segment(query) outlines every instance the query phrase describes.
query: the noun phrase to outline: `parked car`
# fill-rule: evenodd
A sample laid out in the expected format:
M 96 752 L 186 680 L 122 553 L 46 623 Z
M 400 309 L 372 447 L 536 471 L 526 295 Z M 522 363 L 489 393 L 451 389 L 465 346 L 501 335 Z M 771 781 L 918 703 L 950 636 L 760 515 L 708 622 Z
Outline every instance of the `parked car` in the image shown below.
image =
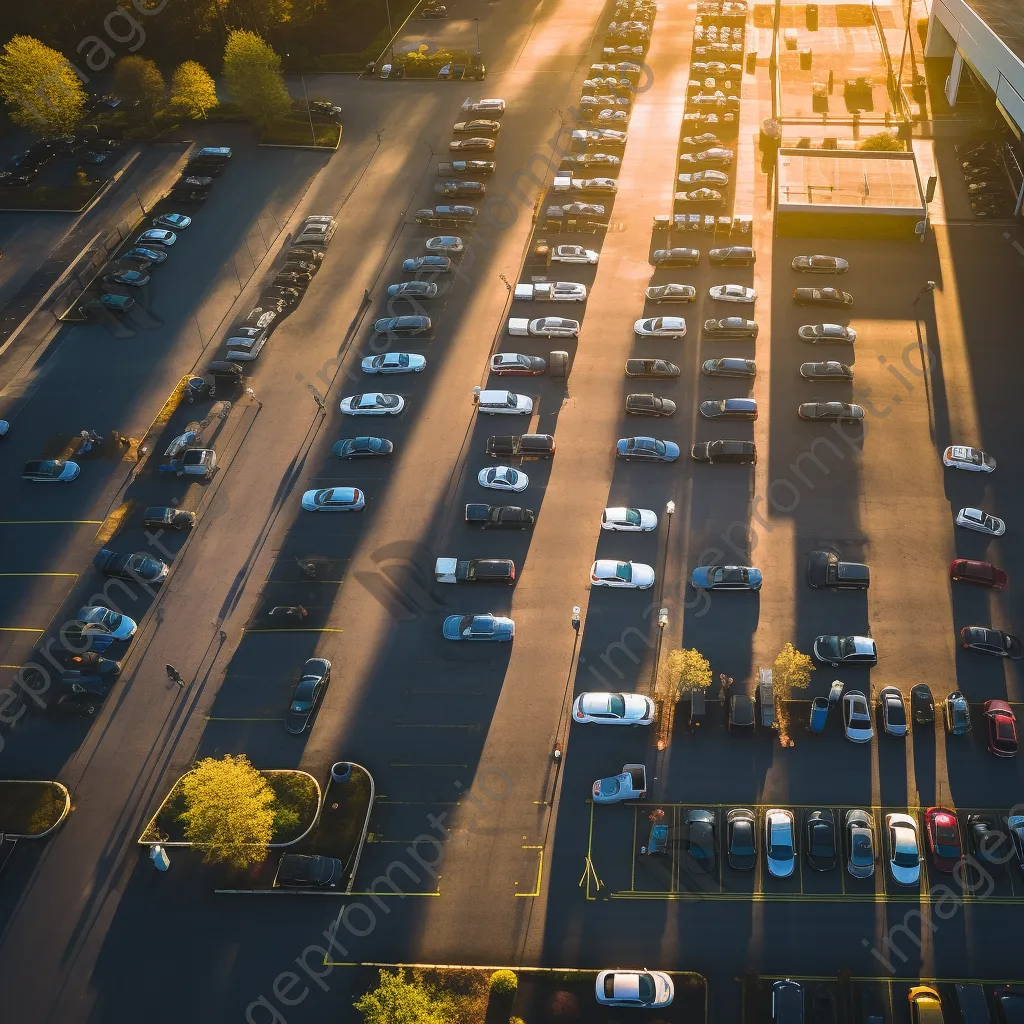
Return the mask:
M 834 814 L 829 808 L 811 810 L 805 817 L 804 828 L 805 855 L 809 866 L 815 871 L 824 872 L 833 870 L 837 863 L 837 841 Z
M 646 796 L 647 783 L 645 766 L 641 764 L 625 764 L 620 774 L 596 780 L 592 786 L 591 796 L 594 803 L 608 804 L 630 800 L 638 800 Z
M 871 666 L 877 664 L 877 652 L 874 640 L 870 637 L 854 636 L 822 635 L 814 640 L 812 651 L 815 659 L 836 668 L 841 665 L 862 666 Z
M 547 361 L 541 357 L 509 352 L 503 352 L 492 355 L 490 363 L 490 372 L 500 376 L 508 375 L 535 376 L 545 374 L 547 367 Z
M 733 284 L 725 284 L 711 287 L 709 291 L 710 298 L 724 302 L 752 304 L 756 299 L 756 292 L 754 288 Z
M 684 813 L 683 824 L 684 834 L 682 843 L 684 855 L 684 866 L 691 874 L 709 874 L 715 870 L 717 865 L 716 849 L 717 845 L 717 824 L 715 812 L 704 809 L 689 809 Z
M 998 757 L 1015 757 L 1018 745 L 1015 714 L 1006 700 L 990 699 L 983 706 L 983 712 L 987 725 L 988 750 Z
M 675 283 L 646 287 L 645 292 L 645 298 L 658 304 L 665 302 L 693 302 L 696 298 L 696 290 L 694 286 Z
M 557 262 L 590 265 L 596 265 L 600 255 L 596 252 L 579 245 L 561 244 L 553 247 L 550 254 L 551 262 Z
M 746 808 L 733 808 L 728 811 L 726 816 L 727 832 L 727 860 L 732 870 L 749 871 L 755 868 L 757 856 L 757 832 L 754 812 Z
M 686 323 L 684 317 L 666 316 L 662 317 L 646 318 L 635 321 L 634 326 L 634 333 L 638 336 L 647 337 L 672 338 L 676 339 L 683 338 L 686 334 Z
M 321 704 L 331 679 L 331 661 L 323 658 L 312 658 L 305 662 L 298 681 L 293 689 L 288 710 L 285 717 L 285 729 L 289 734 L 300 735 L 312 727 L 317 711 Z
M 674 379 L 680 376 L 680 368 L 673 363 L 663 359 L 647 359 L 631 358 L 626 360 L 625 369 L 625 375 L 629 378 L 655 378 Z
M 915 725 L 931 725 L 934 721 L 934 702 L 931 690 L 926 684 L 916 684 L 911 690 L 911 716 Z
M 382 318 L 375 321 L 373 327 L 374 333 L 392 335 L 400 337 L 419 337 L 433 334 L 433 325 L 430 318 L 422 315 L 402 315 L 394 317 Z
M 574 721 L 583 724 L 601 724 L 635 726 L 650 725 L 654 719 L 656 710 L 653 700 L 640 694 L 632 693 L 600 692 L 584 692 L 577 696 L 573 702 L 572 715 Z
M 529 486 L 529 477 L 521 471 L 505 466 L 495 466 L 480 470 L 477 477 L 479 485 L 490 489 L 518 492 L 524 491 Z
M 672 268 L 696 266 L 699 262 L 700 256 L 700 250 L 684 247 L 675 247 L 677 248 L 655 250 L 651 257 L 651 264 L 657 268 Z
M 622 589 L 649 589 L 655 581 L 655 574 L 652 567 L 643 563 L 610 559 L 599 559 L 593 563 L 590 572 L 590 582 L 592 587 L 606 587 Z
M 736 377 L 752 379 L 756 376 L 756 364 L 754 360 L 734 357 L 724 357 L 706 360 L 701 365 L 701 371 L 705 376 L 714 377 Z
M 729 398 L 717 400 L 708 400 L 700 403 L 699 410 L 702 417 L 710 419 L 725 419 L 756 420 L 758 415 L 756 400 L 751 398 Z
M 993 536 L 1001 536 L 1005 533 L 1006 525 L 1004 521 L 981 510 L 974 508 L 963 508 L 957 514 L 955 522 L 959 526 Z
M 623 507 L 608 507 L 602 512 L 601 526 L 602 530 L 625 532 L 650 532 L 656 529 L 658 525 L 658 516 L 653 510 Z
M 105 284 L 117 284 L 134 287 L 141 287 L 149 283 L 150 279 L 150 275 L 140 270 L 122 270 L 111 274 L 105 275 L 102 279 Z
M 874 821 L 870 812 L 860 809 L 852 809 L 845 812 L 844 821 L 846 864 L 847 871 L 853 878 L 866 879 L 873 877 L 875 862 L 875 846 Z
M 510 618 L 487 613 L 474 615 L 466 614 L 458 614 L 447 616 L 443 624 L 442 634 L 446 640 L 460 640 L 502 642 L 509 642 L 514 639 L 515 629 L 514 621 Z
M 778 808 L 765 811 L 765 848 L 768 871 L 772 877 L 785 878 L 793 874 L 795 867 L 795 825 L 793 812 Z
M 839 274 L 846 273 L 849 269 L 849 263 L 844 259 L 838 257 L 823 255 L 810 255 L 808 256 L 796 256 L 792 261 L 792 269 L 802 273 L 825 274 Z
M 804 1024 L 804 994 L 802 986 L 798 982 L 788 979 L 774 981 L 772 988 L 772 1000 L 771 1004 L 772 1024 Z
M 694 569 L 691 578 L 691 587 L 707 591 L 760 591 L 762 584 L 762 574 L 759 569 L 742 566 L 701 566 Z
M 960 581 L 999 590 L 1006 590 L 1008 583 L 1008 577 L 1005 571 L 988 562 L 966 559 L 956 559 L 951 562 L 949 570 L 951 580 L 955 582 Z
M 677 406 L 671 400 L 650 394 L 631 394 L 626 396 L 625 405 L 625 411 L 627 415 L 632 415 L 652 417 L 666 417 L 674 415 Z
M 824 421 L 840 423 L 845 422 L 859 423 L 865 419 L 865 410 L 859 405 L 835 401 L 829 402 L 819 402 L 801 403 L 797 408 L 798 418 L 803 420 L 818 422 Z
M 893 686 L 885 686 L 879 693 L 879 705 L 884 730 L 889 736 L 902 737 L 906 736 L 908 730 L 906 708 L 903 696 L 899 689 Z
M 341 399 L 340 410 L 343 414 L 363 416 L 370 415 L 397 415 L 402 412 L 405 406 L 405 399 L 398 395 L 373 392 L 353 396 Z
M 75 617 L 77 622 L 100 628 L 109 633 L 115 640 L 127 640 L 135 635 L 137 628 L 136 622 L 127 616 L 102 605 L 88 605 L 79 609 Z M 85 671 L 90 666 L 82 665 L 68 666 Z
M 674 442 L 662 440 L 650 437 L 631 437 L 618 440 L 616 447 L 616 456 L 629 461 L 635 460 L 653 462 L 672 462 L 679 458 L 680 451 L 679 446 Z
M 394 445 L 389 439 L 371 436 L 361 436 L 353 438 L 339 440 L 332 447 L 332 454 L 341 459 L 386 457 L 394 452 Z
M 273 887 L 320 889 L 336 889 L 344 874 L 344 866 L 339 859 L 319 855 L 301 854 L 286 854 L 282 857 L 273 882 Z
M 421 355 L 413 353 L 397 352 L 388 352 L 380 355 L 364 357 L 361 363 L 361 369 L 365 372 L 371 374 L 399 374 L 418 373 L 424 371 L 426 364 L 426 359 Z
M 484 151 L 491 151 L 495 149 L 496 143 L 494 139 L 482 137 L 473 137 L 471 138 L 451 141 L 448 147 L 450 151 L 457 152 Z
M 867 590 L 870 583 L 870 571 L 866 564 L 842 561 L 836 552 L 823 550 L 810 552 L 807 573 L 808 584 L 814 588 L 826 588 Z
M 978 626 L 966 626 L 961 629 L 960 637 L 963 648 L 995 656 L 1017 660 L 1024 658 L 1024 644 L 1015 636 L 1005 631 Z
M 996 815 L 984 813 L 967 814 L 967 833 L 972 856 L 988 873 L 1000 874 L 1006 864 L 1006 856 L 1003 852 L 1003 847 L 1009 844 Z
M 435 298 L 438 293 L 438 287 L 436 283 L 416 280 L 389 285 L 387 289 L 388 298 L 401 298 L 421 300 Z
M 144 553 L 118 553 L 103 547 L 94 557 L 93 564 L 103 575 L 155 584 L 161 583 L 169 573 L 169 566 L 161 560 Z
M 864 693 L 856 690 L 847 690 L 843 695 L 843 710 L 844 732 L 847 739 L 855 743 L 868 743 L 873 737 L 873 723 L 867 699 Z
M 410 258 L 403 261 L 403 272 L 410 273 L 428 272 L 433 273 L 446 273 L 451 272 L 453 266 L 452 261 L 449 257 L 437 255 L 428 255 L 414 258 Z
M 174 245 L 177 240 L 176 234 L 172 231 L 160 228 L 153 228 L 142 232 L 135 241 L 135 246 L 144 248 L 156 245 L 169 247 Z
M 802 340 L 812 344 L 853 344 L 856 340 L 856 331 L 852 328 L 836 324 L 816 324 L 814 325 L 803 325 L 798 330 L 798 337 Z
M 461 237 L 448 235 L 440 235 L 429 238 L 424 244 L 427 253 L 436 254 L 462 253 L 464 250 L 464 244 Z
M 799 287 L 794 290 L 793 297 L 797 305 L 812 305 L 837 308 L 850 308 L 853 303 L 853 298 L 850 293 L 829 287 L 821 288 Z
M 645 1008 L 661 1008 L 670 1005 L 674 997 L 674 989 L 672 979 L 667 973 L 659 971 L 644 971 L 640 972 L 616 970 L 599 971 L 596 981 L 596 999 L 599 1004 L 613 1006 Z
M 692 459 L 699 462 L 728 464 L 749 465 L 755 464 L 757 460 L 756 444 L 751 441 L 730 440 L 720 439 L 715 441 L 705 442 L 696 442 L 692 445 L 690 454 Z
M 799 371 L 801 376 L 808 380 L 826 382 L 843 382 L 852 381 L 854 376 L 853 370 L 847 365 L 837 361 L 826 361 L 824 362 L 809 362 L 801 364 Z
M 120 256 L 119 261 L 126 260 L 143 264 L 158 264 L 166 260 L 169 254 L 166 249 L 160 249 L 135 246 Z
M 896 884 L 906 886 L 915 886 L 919 884 L 921 859 L 917 822 L 912 816 L 902 813 L 889 813 L 885 818 L 887 841 L 887 859 L 890 876 Z
M 160 506 L 154 506 L 145 508 L 142 519 L 142 524 L 146 529 L 159 530 L 183 530 L 190 529 L 196 524 L 196 513 L 174 507 Z
M 69 482 L 77 479 L 80 473 L 80 466 L 75 462 L 59 459 L 51 459 L 26 462 L 22 471 L 22 478 L 29 481 L 46 483 L 53 482 Z
M 972 472 L 993 472 L 996 468 L 996 462 L 994 458 L 978 448 L 957 445 L 947 447 L 943 454 L 943 462 L 944 466 Z
M 155 228 L 163 228 L 178 232 L 186 229 L 192 224 L 192 218 L 186 215 L 177 213 L 165 213 L 154 218 L 151 222 Z M 206 178 L 208 184 L 213 182 Z
M 963 858 L 963 852 L 956 813 L 943 807 L 933 806 L 925 810 L 925 826 L 927 843 L 936 869 L 944 873 L 951 874 L 957 869 Z
M 954 690 L 947 695 L 944 706 L 946 727 L 950 735 L 964 735 L 972 729 L 972 718 L 969 704 L 960 690 Z
M 359 511 L 365 508 L 365 496 L 362 490 L 354 487 L 328 487 L 304 492 L 301 501 L 301 506 L 304 510 L 311 511 L 342 512 Z
M 730 340 L 734 339 L 755 340 L 758 335 L 758 326 L 756 322 L 740 317 L 728 317 L 720 319 L 709 319 L 704 321 L 703 328 L 705 335 L 713 339 Z

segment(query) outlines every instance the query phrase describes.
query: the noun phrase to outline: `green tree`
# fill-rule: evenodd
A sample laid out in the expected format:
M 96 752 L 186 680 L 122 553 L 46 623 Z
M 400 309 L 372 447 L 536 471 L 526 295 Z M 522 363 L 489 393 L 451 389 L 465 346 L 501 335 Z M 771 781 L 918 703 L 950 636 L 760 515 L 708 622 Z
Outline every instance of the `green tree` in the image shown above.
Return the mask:
M 905 148 L 904 144 L 895 133 L 888 131 L 882 131 L 867 137 L 859 144 L 858 148 L 863 151 L 902 152 Z
M 292 108 L 292 102 L 280 70 L 280 58 L 259 35 L 245 30 L 233 30 L 229 35 L 225 49 L 223 71 L 226 84 L 231 97 L 248 117 L 268 128 L 272 120 L 285 114 Z
M 380 969 L 378 987 L 365 993 L 353 1006 L 363 1014 L 365 1024 L 450 1024 L 451 1018 L 443 1007 L 434 1001 L 431 994 L 418 978 L 408 980 L 403 970 L 392 973 Z
M 85 91 L 71 64 L 62 54 L 30 36 L 18 35 L 6 43 L 0 56 L 0 96 L 10 108 L 9 113 L 12 121 L 43 137 L 58 137 L 73 134 L 83 116 L 86 100 Z
M 163 75 L 152 60 L 136 55 L 129 55 L 120 59 L 115 66 L 113 85 L 113 92 L 124 101 L 138 104 L 140 110 L 148 121 L 153 122 L 156 114 L 163 102 L 166 87 Z
M 781 737 L 785 740 L 789 740 L 787 730 L 789 721 L 786 704 L 792 697 L 794 691 L 806 689 L 810 685 L 811 673 L 815 668 L 810 656 L 799 651 L 788 641 L 774 660 L 772 668 L 772 679 L 773 693 Z
M 695 649 L 673 649 L 666 657 L 665 670 L 673 698 L 677 701 L 682 699 L 683 695 L 695 688 L 705 690 L 712 685 L 712 674 L 709 661 Z
M 170 104 L 176 109 L 186 112 L 191 117 L 206 117 L 207 111 L 215 107 L 218 102 L 214 81 L 203 65 L 195 61 L 185 61 L 176 68 L 172 75 Z
M 205 861 L 244 868 L 264 861 L 273 834 L 275 797 L 264 775 L 255 769 L 244 754 L 235 756 L 228 754 L 223 759 L 205 758 L 182 781 L 186 809 L 181 814 L 186 839 L 203 852 Z

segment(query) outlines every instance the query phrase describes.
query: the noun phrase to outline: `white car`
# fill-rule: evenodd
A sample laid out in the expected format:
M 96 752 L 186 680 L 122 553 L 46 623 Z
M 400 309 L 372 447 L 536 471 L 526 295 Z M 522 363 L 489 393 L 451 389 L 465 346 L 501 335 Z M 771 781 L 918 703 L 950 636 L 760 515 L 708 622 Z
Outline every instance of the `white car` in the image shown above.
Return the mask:
M 596 980 L 596 1001 L 602 1005 L 644 1008 L 660 1008 L 670 1006 L 674 997 L 674 988 L 672 980 L 668 974 L 658 971 L 634 971 L 606 970 L 599 973 Z
M 615 692 L 584 692 L 575 699 L 572 713 L 574 721 L 581 723 L 621 725 L 650 725 L 655 719 L 655 705 L 651 699 L 640 694 Z
M 479 393 L 477 406 L 480 413 L 484 415 L 510 414 L 523 415 L 531 415 L 533 410 L 533 401 L 530 397 L 504 390 L 486 390 Z
M 520 492 L 524 491 L 529 485 L 529 477 L 521 471 L 505 466 L 494 466 L 480 470 L 477 477 L 479 485 L 486 488 L 505 491 Z
M 686 334 L 686 323 L 684 318 L 672 316 L 646 318 L 635 321 L 634 326 L 634 331 L 637 336 L 646 337 L 683 338 Z
M 343 414 L 352 415 L 396 415 L 402 412 L 405 406 L 405 400 L 400 395 L 377 393 L 367 393 L 341 399 L 340 410 Z
M 356 487 L 330 487 L 307 491 L 302 495 L 301 505 L 304 510 L 311 511 L 359 511 L 365 507 L 365 493 Z
M 504 99 L 492 98 L 473 101 L 469 99 L 465 100 L 461 107 L 462 110 L 468 113 L 479 114 L 484 114 L 494 117 L 500 116 L 505 112 L 506 106 Z
M 993 536 L 1002 536 L 1005 532 L 1006 526 L 1004 521 L 975 508 L 963 508 L 956 515 L 956 525 Z
M 835 324 L 817 324 L 815 325 L 803 325 L 798 330 L 798 336 L 802 340 L 814 343 L 820 343 L 824 342 L 853 344 L 856 340 L 857 334 L 853 328 Z
M 562 244 L 554 246 L 551 252 L 551 262 L 559 262 L 577 264 L 597 265 L 599 254 L 580 245 Z
M 434 236 L 428 239 L 425 244 L 425 248 L 428 253 L 432 253 L 446 255 L 454 253 L 460 253 L 464 251 L 464 243 L 460 236 L 440 235 L 442 236 Z
M 861 691 L 849 690 L 843 694 L 843 720 L 845 736 L 850 741 L 856 743 L 868 743 L 873 737 L 873 723 L 870 709 L 866 696 Z
M 663 302 L 691 302 L 696 300 L 696 291 L 695 286 L 678 283 L 669 283 L 664 285 L 650 286 L 645 289 L 645 298 L 659 304 Z
M 118 640 L 130 639 L 135 633 L 138 625 L 132 619 L 107 607 L 94 605 L 82 607 L 76 615 L 76 621 L 102 627 L 105 631 Z
M 717 170 L 704 170 L 693 173 L 683 173 L 678 175 L 678 184 L 686 186 L 699 186 L 708 185 L 727 186 L 729 182 L 729 175 Z
M 736 303 L 754 303 L 756 299 L 756 292 L 753 288 L 732 284 L 712 286 L 709 290 L 710 297 L 715 300 Z
M 918 823 L 911 815 L 900 813 L 891 813 L 886 816 L 887 847 L 889 872 L 894 882 L 904 886 L 915 886 L 919 884 L 921 860 Z
M 654 569 L 650 566 L 642 563 L 609 559 L 599 559 L 593 563 L 590 572 L 590 581 L 592 586 L 632 589 L 649 589 L 655 581 Z
M 515 336 L 529 336 L 553 338 L 573 338 L 578 337 L 580 325 L 578 320 L 550 316 L 530 320 L 523 318 L 510 318 L 508 322 L 508 334 Z
M 606 177 L 595 177 L 597 178 L 579 179 L 571 182 L 571 189 L 583 193 L 600 193 L 613 195 L 617 193 L 617 182 L 615 179 Z
M 622 507 L 607 507 L 602 514 L 601 528 L 605 530 L 629 532 L 649 532 L 655 530 L 658 524 L 658 518 L 655 512 L 651 510 Z
M 465 134 L 484 133 L 497 134 L 500 130 L 500 125 L 497 121 L 489 119 L 474 119 L 469 121 L 458 122 L 453 125 L 453 132 Z
M 791 876 L 794 872 L 796 855 L 795 846 L 795 826 L 793 812 L 783 809 L 770 809 L 765 814 L 765 847 L 768 870 L 773 877 L 783 878 Z
M 364 372 L 374 374 L 397 374 L 422 372 L 426 365 L 425 357 L 418 354 L 399 352 L 391 352 L 383 354 L 365 357 L 361 363 L 361 367 Z
M 177 239 L 175 233 L 169 230 L 154 228 L 145 231 L 137 238 L 134 244 L 138 246 L 159 245 L 168 247 L 174 245 Z
M 967 446 L 949 446 L 944 450 L 943 457 L 944 466 L 972 472 L 993 472 L 996 467 L 995 459 L 980 449 Z

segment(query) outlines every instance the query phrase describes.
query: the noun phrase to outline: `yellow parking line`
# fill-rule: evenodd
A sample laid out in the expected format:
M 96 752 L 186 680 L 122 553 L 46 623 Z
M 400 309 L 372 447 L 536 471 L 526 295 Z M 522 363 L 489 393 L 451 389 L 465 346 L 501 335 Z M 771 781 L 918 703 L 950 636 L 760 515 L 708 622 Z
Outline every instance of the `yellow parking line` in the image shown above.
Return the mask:
M 9 525 L 98 525 L 103 521 L 97 520 L 0 520 L 0 526 Z
M 309 627 L 301 628 L 267 628 L 243 629 L 242 632 L 250 634 L 293 633 L 315 632 L 320 633 L 342 633 L 344 629 L 324 627 L 319 628 Z
M 232 717 L 206 716 L 205 721 L 217 721 L 224 722 L 228 721 L 243 722 L 283 722 L 285 719 L 278 717 L 274 718 L 262 717 Z
M 514 894 L 517 897 L 538 897 L 541 893 L 541 886 L 544 856 L 543 851 L 543 846 L 533 845 L 523 845 L 521 849 L 528 850 L 536 850 L 540 851 L 538 861 L 538 870 L 535 884 L 534 891 L 526 893 L 522 893 L 518 892 Z M 518 881 L 514 884 L 518 885 Z
M 468 764 L 460 763 L 398 763 L 392 762 L 390 767 L 417 768 L 469 768 Z
M 0 578 L 35 577 L 64 577 L 77 578 L 78 573 L 46 572 L 6 572 L 0 574 Z
M 30 628 L 26 627 L 10 627 L 0 626 L 0 632 L 27 632 L 44 633 L 43 629 Z

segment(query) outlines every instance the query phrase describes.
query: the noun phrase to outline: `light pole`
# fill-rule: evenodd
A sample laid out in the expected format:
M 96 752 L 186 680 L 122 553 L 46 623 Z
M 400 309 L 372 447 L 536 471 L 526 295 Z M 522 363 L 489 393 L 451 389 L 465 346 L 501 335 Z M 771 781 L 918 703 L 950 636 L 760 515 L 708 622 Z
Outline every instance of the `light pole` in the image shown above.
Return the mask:
M 928 292 L 933 292 L 936 287 L 936 282 L 929 279 L 916 295 L 913 301 L 914 307 Z
M 476 53 L 481 54 L 481 46 L 480 23 L 480 18 L 473 18 L 476 25 L 477 47 Z

